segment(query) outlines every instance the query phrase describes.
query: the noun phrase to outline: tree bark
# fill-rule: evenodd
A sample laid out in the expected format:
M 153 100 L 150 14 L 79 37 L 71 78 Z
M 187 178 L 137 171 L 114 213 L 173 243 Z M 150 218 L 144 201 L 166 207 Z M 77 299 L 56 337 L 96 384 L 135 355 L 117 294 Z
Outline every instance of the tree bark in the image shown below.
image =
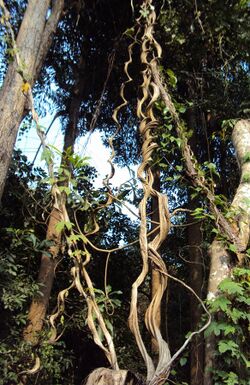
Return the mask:
M 24 63 L 25 80 L 32 86 L 37 77 L 50 46 L 54 32 L 63 9 L 64 1 L 60 0 L 56 0 L 54 6 L 48 19 L 46 20 L 48 11 L 50 6 L 50 0 L 30 0 L 20 27 L 16 41 L 19 57 Z M 20 73 L 16 59 L 15 57 L 14 60 L 9 66 L 0 95 L 0 113 L 1 117 L 0 132 L 0 200 L 1 200 L 12 154 L 20 124 L 25 114 L 25 104 L 26 98 L 22 91 L 23 77 Z
M 190 285 L 197 295 L 202 299 L 202 287 L 204 275 L 203 269 L 202 240 L 201 223 L 199 222 L 188 226 L 188 249 L 190 266 L 189 264 L 189 277 Z M 191 342 L 190 361 L 190 385 L 201 385 L 203 380 L 204 347 L 202 334 L 198 334 Z M 202 309 L 200 305 L 193 295 L 190 298 L 190 316 L 191 332 L 197 329 L 202 316 Z M 193 221 L 192 217 L 189 221 Z
M 24 339 L 34 344 L 38 343 L 39 335 L 43 327 L 49 302 L 54 279 L 56 266 L 58 261 L 58 256 L 61 246 L 61 233 L 56 231 L 56 227 L 59 222 L 63 220 L 63 213 L 66 203 L 66 197 L 64 193 L 62 193 L 59 201 L 54 205 L 50 214 L 47 230 L 46 239 L 52 241 L 53 245 L 49 250 L 51 257 L 46 254 L 42 255 L 38 278 L 37 282 L 40 286 L 40 294 L 35 297 L 31 304 L 28 315 L 28 324 L 24 331 Z M 81 55 L 75 77 L 75 84 L 72 91 L 72 96 L 69 111 L 69 120 L 65 132 L 63 154 L 70 148 L 72 153 L 74 150 L 74 146 L 77 135 L 77 126 L 79 119 L 80 107 L 85 90 L 84 87 L 86 78 L 82 74 L 85 68 L 85 61 Z M 63 156 L 60 164 L 70 172 L 71 172 L 71 164 Z M 68 185 L 67 180 L 61 184 Z
M 188 219 L 189 225 L 187 228 L 189 263 L 189 281 L 190 286 L 201 299 L 202 297 L 202 288 L 204 276 L 202 242 L 203 240 L 201 228 L 201 222 L 193 223 L 195 218 L 189 215 Z M 204 354 L 204 346 L 203 335 L 199 334 L 192 339 L 190 346 L 190 385 L 201 385 L 203 382 Z M 200 144 L 198 140 L 197 111 L 195 108 L 190 108 L 187 113 L 187 117 L 188 127 L 194 131 L 190 141 L 191 150 L 195 153 L 201 153 L 200 148 Z M 190 330 L 193 331 L 197 329 L 202 316 L 202 309 L 199 303 L 191 293 L 189 302 L 190 310 Z M 189 196 L 189 207 L 192 211 L 199 206 L 199 201 L 197 198 L 193 200 L 190 193 Z M 191 98 L 194 99 L 194 91 L 189 84 L 189 93 Z
M 86 381 L 86 385 L 146 385 L 145 382 L 135 376 L 132 372 L 125 370 L 114 370 L 106 368 L 100 368 L 96 369 L 91 373 Z
M 231 225 L 234 230 L 237 229 L 238 237 L 235 242 L 235 246 L 237 251 L 238 264 L 243 263 L 244 253 L 249 242 L 250 220 L 250 134 L 250 120 L 240 120 L 233 129 L 232 138 L 236 153 L 241 173 L 241 179 L 232 203 L 231 208 L 232 216 L 231 221 Z M 219 294 L 218 286 L 225 278 L 230 277 L 232 264 L 225 242 L 215 239 L 210 248 L 210 261 L 211 259 L 208 287 L 208 292 L 207 296 L 208 300 L 214 300 Z M 213 380 L 211 370 L 215 365 L 214 359 L 215 339 L 212 334 L 206 339 L 205 354 L 205 370 L 204 385 L 213 385 Z
M 61 247 L 61 232 L 56 231 L 56 226 L 62 219 L 60 208 L 56 208 L 54 207 L 51 212 L 47 230 L 46 239 L 53 242 L 53 244 L 49 250 L 50 256 L 47 254 L 42 254 L 41 261 L 37 282 L 40 286 L 39 291 L 40 292 L 33 300 L 30 307 L 28 315 L 28 324 L 24 331 L 24 339 L 33 344 L 37 344 L 39 336 L 38 333 L 42 330 L 49 301 L 51 291 L 53 284 L 58 254 Z

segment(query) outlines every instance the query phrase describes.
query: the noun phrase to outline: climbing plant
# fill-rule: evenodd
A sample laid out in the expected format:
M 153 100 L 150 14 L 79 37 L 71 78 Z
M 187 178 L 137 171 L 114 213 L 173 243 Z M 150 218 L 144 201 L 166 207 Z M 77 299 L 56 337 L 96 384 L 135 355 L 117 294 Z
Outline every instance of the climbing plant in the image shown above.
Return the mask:
M 8 7 L 15 16 L 13 1 L 0 2 L 2 14 L 1 22 L 8 35 L 7 44 L 12 63 L 5 79 L 17 78 L 17 89 L 28 124 L 31 120 L 41 142 L 42 157 L 47 167 L 47 175 L 40 170 L 35 177 L 24 161 L 21 170 L 25 175 L 17 177 L 17 165 L 14 172 L 15 192 L 8 178 L 3 213 L 3 256 L 0 267 L 5 282 L 1 288 L 1 298 L 4 320 L 11 314 L 11 324 L 4 329 L 2 348 L 4 353 L 13 351 L 10 345 L 14 343 L 19 347 L 8 362 L 3 358 L 3 383 L 78 383 L 92 371 L 86 381 L 88 385 L 140 383 L 150 385 L 177 383 L 189 384 L 247 384 L 247 319 L 249 216 L 249 145 L 250 129 L 246 99 L 248 55 L 240 52 L 237 43 L 243 49 L 248 41 L 244 31 L 248 2 L 229 0 L 225 6 L 215 0 L 207 3 L 146 0 L 136 3 L 128 1 L 118 5 L 116 1 L 79 2 L 58 1 L 44 5 L 45 31 L 51 44 L 42 74 L 34 88 L 36 77 L 28 67 L 17 34 L 18 17 L 13 24 Z M 110 151 L 110 172 L 103 181 L 102 188 L 94 188 L 95 174 L 86 157 L 75 152 L 77 137 L 88 131 L 86 147 L 97 128 L 102 131 Z M 64 139 L 63 151 L 48 143 L 45 130 L 40 123 L 40 117 L 48 107 L 51 111 L 56 106 L 57 110 L 54 119 L 61 117 Z M 85 341 L 94 341 L 89 352 L 96 350 L 102 361 L 82 374 L 82 351 L 76 347 L 78 337 Z M 111 186 L 117 164 L 138 164 L 137 174 L 118 188 Z M 188 346 L 195 338 L 204 346 L 205 364 L 202 357 L 195 358 L 196 366 L 203 367 L 188 375 Z M 194 325 L 183 325 L 191 322 L 187 302 L 195 302 L 200 309 Z M 135 219 L 134 223 L 121 212 L 128 202 L 137 207 L 128 208 Z M 188 271 L 193 268 L 193 277 L 199 273 L 199 288 L 187 279 Z M 179 317 L 182 330 L 180 334 L 169 332 Z M 195 243 L 186 228 L 196 225 Z M 8 203 L 9 198 L 16 210 L 17 224 Z M 192 248 L 199 252 L 197 259 L 192 259 Z M 50 106 L 42 103 L 48 95 Z M 239 164 L 238 171 L 234 157 L 234 150 Z M 60 166 L 55 161 L 55 155 L 60 158 Z M 237 174 L 241 180 L 236 190 Z M 103 66 L 104 53 L 107 65 Z M 195 270 L 195 264 L 203 267 Z

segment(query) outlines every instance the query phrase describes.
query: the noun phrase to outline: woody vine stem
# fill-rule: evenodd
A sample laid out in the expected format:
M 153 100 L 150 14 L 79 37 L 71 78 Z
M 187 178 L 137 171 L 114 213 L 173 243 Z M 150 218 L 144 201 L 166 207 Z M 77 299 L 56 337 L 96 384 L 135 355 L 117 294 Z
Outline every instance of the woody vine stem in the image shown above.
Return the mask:
M 194 333 L 186 340 L 181 348 L 171 357 L 168 344 L 163 338 L 157 322 L 157 313 L 161 303 L 162 297 L 167 286 L 167 277 L 169 277 L 165 264 L 160 254 L 159 250 L 162 243 L 166 238 L 170 227 L 170 218 L 167 197 L 163 194 L 153 188 L 154 180 L 154 176 L 152 170 L 152 160 L 153 154 L 157 147 L 154 138 L 159 125 L 154 113 L 154 106 L 156 101 L 161 97 L 162 85 L 156 75 L 158 71 L 159 60 L 161 56 L 161 48 L 154 36 L 154 26 L 156 22 L 156 15 L 152 0 L 145 0 L 142 6 L 140 16 L 136 21 L 137 29 L 135 37 L 140 36 L 141 46 L 141 51 L 142 77 L 143 81 L 141 87 L 142 97 L 138 99 L 137 110 L 137 115 L 140 121 L 139 130 L 142 140 L 142 161 L 138 171 L 138 177 L 142 184 L 144 194 L 140 204 L 140 233 L 139 237 L 142 262 L 142 269 L 140 274 L 132 286 L 131 305 L 129 319 L 129 325 L 131 330 L 135 336 L 136 341 L 144 360 L 147 368 L 147 383 L 150 385 L 159 385 L 164 383 L 169 375 L 171 365 L 190 341 L 193 335 L 204 330 L 210 324 L 210 316 L 208 316 L 208 320 L 202 329 Z M 158 347 L 158 359 L 156 367 L 155 367 L 152 359 L 147 351 L 140 332 L 137 309 L 138 289 L 145 279 L 148 273 L 150 261 L 153 268 L 158 271 L 160 275 L 160 283 L 151 301 L 145 314 L 145 324 L 150 334 L 157 341 Z M 159 220 L 159 231 L 149 243 L 147 233 L 147 210 L 148 202 L 153 196 L 158 200 Z M 171 98 L 164 88 L 165 95 L 167 95 L 172 107 Z M 175 110 L 175 119 L 179 119 Z M 128 77 L 127 67 L 125 67 L 125 71 Z M 204 305 L 203 306 L 208 315 L 209 314 Z
M 142 184 L 143 190 L 143 197 L 139 205 L 140 217 L 140 228 L 139 241 L 142 264 L 141 272 L 132 286 L 129 326 L 135 337 L 136 342 L 147 367 L 147 385 L 162 385 L 168 377 L 172 363 L 179 355 L 189 342 L 193 335 L 204 330 L 210 322 L 210 316 L 206 323 L 199 331 L 192 333 L 179 350 L 171 357 L 168 344 L 163 338 L 156 317 L 165 289 L 166 291 L 168 277 L 177 280 L 169 274 L 160 254 L 160 246 L 167 236 L 171 225 L 167 197 L 153 188 L 154 180 L 152 169 L 152 158 L 157 146 L 154 137 L 157 132 L 159 124 L 154 112 L 155 103 L 161 98 L 168 107 L 171 115 L 176 124 L 177 132 L 183 140 L 183 153 L 187 163 L 189 172 L 193 175 L 195 171 L 194 159 L 180 129 L 181 124 L 166 87 L 162 82 L 158 67 L 162 49 L 154 37 L 154 26 L 156 22 L 156 15 L 152 0 L 144 0 L 140 15 L 136 20 L 134 40 L 128 47 L 128 60 L 125 64 L 124 71 L 128 79 L 122 84 L 120 92 L 122 103 L 114 110 L 113 118 L 117 126 L 117 131 L 110 139 L 111 155 L 109 162 L 111 166 L 111 172 L 104 182 L 107 193 L 107 200 L 105 204 L 98 207 L 97 211 L 109 205 L 118 198 L 112 194 L 109 181 L 114 174 L 114 166 L 112 162 L 115 155 L 113 144 L 114 137 L 121 128 L 118 118 L 119 110 L 128 104 L 124 94 L 125 85 L 133 80 L 129 75 L 128 68 L 132 61 L 133 47 L 139 43 L 141 51 L 140 57 L 142 68 L 142 82 L 137 107 L 137 114 L 139 122 L 139 131 L 142 141 L 142 159 L 138 171 L 138 177 Z M 113 370 L 119 369 L 113 340 L 97 303 L 94 286 L 88 273 L 87 266 L 91 258 L 91 248 L 95 248 L 88 239 L 89 235 L 99 231 L 99 225 L 94 217 L 94 228 L 87 234 L 83 234 L 76 221 L 77 230 L 71 226 L 65 236 L 68 254 L 72 258 L 74 265 L 71 270 L 72 281 L 69 287 L 61 291 L 58 295 L 57 311 L 50 318 L 51 330 L 50 343 L 55 342 L 59 338 L 55 322 L 65 309 L 65 298 L 73 287 L 85 298 L 88 310 L 87 323 L 95 342 L 104 352 Z M 138 290 L 145 280 L 149 272 L 150 263 L 154 270 L 160 273 L 160 283 L 151 301 L 145 314 L 145 324 L 149 333 L 157 342 L 159 355 L 156 366 L 146 348 L 141 334 L 138 317 Z M 9 18 L 9 14 L 2 0 L 0 4 L 5 16 L 5 22 L 10 34 L 18 71 L 23 80 L 23 91 L 27 97 L 28 106 L 36 125 L 38 135 L 45 150 L 49 150 L 44 133 L 39 126 L 38 116 L 34 108 L 32 92 L 25 73 L 25 65 L 19 56 Z M 60 190 L 54 175 L 53 160 L 50 156 L 47 162 L 49 175 L 53 179 L 52 192 L 53 206 L 59 211 L 61 220 L 65 223 L 70 223 L 66 205 L 66 197 L 65 192 Z M 159 219 L 158 227 L 152 232 L 148 233 L 148 204 L 153 197 L 158 201 Z M 39 370 L 40 362 L 38 358 L 35 366 L 24 373 L 32 374 Z M 206 186 L 203 187 L 212 207 L 215 207 Z M 193 177 L 195 181 L 204 184 L 195 173 Z M 101 330 L 105 339 L 102 340 L 98 331 L 98 326 Z M 223 221 L 218 214 L 218 221 L 222 227 Z M 109 254 L 112 250 L 98 250 Z M 227 236 L 235 241 L 230 231 Z M 200 301 L 204 309 L 208 313 L 201 300 Z M 149 242 L 149 233 L 151 237 Z

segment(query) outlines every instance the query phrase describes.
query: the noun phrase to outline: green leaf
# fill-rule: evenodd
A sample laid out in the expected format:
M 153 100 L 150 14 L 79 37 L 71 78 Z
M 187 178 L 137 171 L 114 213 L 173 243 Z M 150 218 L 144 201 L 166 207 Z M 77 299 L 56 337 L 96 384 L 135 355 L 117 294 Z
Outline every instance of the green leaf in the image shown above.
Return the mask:
M 231 278 L 226 278 L 220 283 L 219 288 L 221 291 L 226 292 L 229 294 L 238 294 L 242 295 L 244 291 L 244 290 L 240 283 L 235 282 L 230 279 Z
M 173 71 L 171 69 L 167 69 L 166 72 L 169 78 L 169 82 L 171 85 L 171 86 L 175 87 L 177 83 L 177 78 Z
M 61 232 L 64 228 L 65 226 L 64 221 L 61 221 L 57 223 L 55 227 L 56 229 L 56 231 Z
M 233 308 L 233 310 L 228 312 L 227 315 L 228 313 L 228 315 L 232 320 L 236 325 L 240 319 L 246 319 L 248 315 L 249 314 L 245 311 L 242 311 L 236 308 Z
M 178 110 L 179 110 L 179 113 L 185 113 L 186 111 L 186 107 L 183 105 L 181 105 Z
M 145 18 L 147 18 L 147 17 L 149 14 L 149 10 L 145 9 L 141 9 L 140 12 L 141 16 Z
M 182 357 L 180 360 L 180 365 L 183 366 L 187 363 L 187 358 L 186 357 Z
M 186 39 L 184 37 L 180 36 L 176 36 L 176 41 L 181 45 L 183 45 L 185 43 Z
M 244 354 L 241 353 L 240 355 L 244 362 L 247 368 L 250 368 L 250 360 L 247 359 Z
M 218 349 L 220 353 L 224 353 L 228 351 L 229 351 L 235 356 L 238 351 L 239 347 L 238 346 L 234 341 L 230 340 L 221 340 L 223 341 L 219 341 L 218 348 Z
M 63 229 L 64 231 L 65 226 L 69 231 L 72 229 L 72 225 L 74 225 L 69 221 L 61 221 L 57 223 L 55 227 L 56 229 L 56 231 L 61 232 Z
M 45 149 L 44 147 L 44 149 L 41 156 L 41 161 L 44 160 L 45 160 L 46 163 L 49 164 L 51 163 L 53 159 L 53 155 L 50 149 L 46 147 Z
M 243 157 L 243 163 L 249 162 L 250 160 L 250 152 L 246 152 Z
M 182 143 L 182 140 L 180 138 L 176 138 L 176 142 L 178 147 L 180 148 Z
M 250 306 L 250 297 L 242 296 L 237 296 L 235 299 L 237 302 L 244 303 L 248 306 Z
M 239 383 L 239 379 L 236 373 L 232 372 L 230 372 L 229 371 L 228 376 L 224 381 L 225 384 L 228 385 L 238 385 Z
M 134 31 L 135 33 L 134 28 L 133 26 L 132 28 L 128 28 L 124 33 L 124 35 L 128 36 L 129 37 L 133 37 L 134 35 Z
M 162 163 L 162 162 L 158 164 L 161 169 L 165 169 L 170 167 L 165 163 Z
M 113 333 L 113 326 L 111 322 L 107 319 L 105 319 L 105 321 L 107 328 L 112 335 Z
M 250 173 L 247 172 L 243 174 L 242 178 L 242 182 L 245 183 L 249 183 L 250 181 Z
M 31 233 L 30 235 L 29 233 L 28 239 L 31 240 L 33 247 L 36 247 L 37 243 L 37 239 L 35 235 Z
M 64 192 L 67 194 L 65 195 L 69 195 L 71 192 L 70 188 L 66 186 L 60 186 L 58 187 L 59 191 Z
M 237 253 L 237 248 L 235 244 L 229 244 L 228 249 L 233 252 L 236 253 Z
M 58 148 L 51 144 L 49 144 L 48 147 L 54 150 L 58 155 L 62 156 L 62 153 Z M 51 153 L 53 152 L 51 151 L 50 151 Z
M 215 164 L 211 162 L 204 162 L 204 166 L 208 168 L 211 172 L 211 173 L 215 175 L 220 176 L 220 174 L 218 172 Z
M 215 334 L 217 337 L 220 333 L 220 329 L 221 330 L 218 323 L 214 321 L 213 321 L 206 330 L 204 334 L 205 336 L 206 337 L 212 334 Z
M 236 330 L 236 329 L 233 325 L 225 324 L 224 328 L 224 332 L 225 336 L 229 334 L 234 334 Z
M 218 297 L 217 297 L 214 301 L 210 303 L 210 308 L 212 312 L 217 312 L 215 311 L 222 310 L 224 312 L 225 312 L 229 309 L 229 305 L 231 305 L 231 301 L 227 298 L 222 296 Z
M 73 242 L 73 243 L 78 241 L 81 240 L 81 235 L 76 234 L 72 234 L 68 237 L 67 238 L 69 242 Z
M 69 231 L 72 229 L 73 224 L 69 221 L 65 221 L 65 225 Z

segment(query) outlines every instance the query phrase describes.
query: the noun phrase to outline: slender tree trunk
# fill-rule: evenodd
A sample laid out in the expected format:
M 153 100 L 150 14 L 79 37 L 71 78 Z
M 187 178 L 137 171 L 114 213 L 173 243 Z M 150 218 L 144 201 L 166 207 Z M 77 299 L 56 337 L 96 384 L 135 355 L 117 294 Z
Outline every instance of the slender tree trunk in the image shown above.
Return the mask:
M 48 306 L 54 279 L 56 266 L 58 261 L 58 253 L 60 252 L 61 244 L 61 233 L 55 230 L 57 225 L 63 219 L 62 215 L 66 202 L 66 198 L 65 194 L 61 194 L 61 200 L 54 205 L 50 214 L 47 230 L 46 239 L 54 242 L 49 251 L 51 255 L 50 257 L 46 254 L 42 255 L 38 278 L 37 282 L 40 286 L 40 294 L 35 297 L 32 302 L 29 310 L 28 319 L 28 324 L 24 331 L 24 339 L 34 344 L 38 343 L 39 332 L 42 330 Z M 81 55 L 77 70 L 75 83 L 72 94 L 72 97 L 69 109 L 69 120 L 65 132 L 63 153 L 65 154 L 69 147 L 73 153 L 75 140 L 77 136 L 77 126 L 79 119 L 80 107 L 84 93 L 85 78 L 82 74 L 85 68 L 85 61 Z M 63 156 L 61 163 L 70 173 L 71 171 L 71 165 Z M 64 185 L 67 185 L 67 180 Z
M 231 224 L 232 228 L 238 230 L 238 237 L 235 241 L 235 245 L 237 250 L 238 263 L 241 264 L 243 261 L 245 251 L 249 242 L 250 220 L 250 207 L 249 203 L 250 199 L 250 120 L 240 120 L 235 126 L 233 130 L 232 138 L 241 172 L 241 176 L 240 183 L 238 187 L 231 206 L 232 214 L 234 214 Z M 230 276 L 231 270 L 231 261 L 225 243 L 215 238 L 210 248 L 210 259 L 211 259 L 209 280 L 208 285 L 208 292 L 207 296 L 208 300 L 213 300 L 219 295 L 219 291 L 218 287 L 222 280 Z M 213 379 L 210 369 L 215 367 L 214 357 L 215 339 L 213 334 L 206 339 L 205 354 L 205 369 L 204 385 L 213 385 Z
M 192 288 L 199 297 L 202 298 L 202 288 L 204 276 L 203 263 L 202 240 L 201 222 L 195 223 L 193 217 L 189 215 L 189 224 L 194 223 L 188 226 L 187 230 L 188 244 L 188 251 L 190 264 L 189 265 L 189 283 Z M 204 354 L 204 348 L 203 335 L 198 334 L 192 339 L 190 347 L 190 385 L 201 385 L 203 382 Z M 188 127 L 194 131 L 194 132 L 190 140 L 190 146 L 194 153 L 197 153 L 199 142 L 197 138 L 197 122 L 196 111 L 194 108 L 190 108 L 187 114 Z M 198 301 L 194 297 L 193 295 L 190 295 L 190 320 L 191 330 L 193 331 L 197 329 L 202 316 L 202 309 Z M 189 195 L 189 207 L 192 211 L 200 205 L 198 199 L 194 200 Z M 189 89 L 190 97 L 194 98 L 194 92 L 190 87 Z
M 55 1 L 49 18 L 46 20 L 51 1 L 49 0 L 30 0 L 29 2 L 17 36 L 16 43 L 18 54 L 23 64 L 23 73 L 25 73 L 25 79 L 32 86 L 37 77 L 50 46 L 54 32 L 63 9 L 64 1 L 60 0 Z M 15 59 L 9 66 L 0 95 L 0 113 L 1 117 L 0 132 L 0 200 L 1 200 L 8 170 L 19 127 L 22 120 L 25 114 L 25 104 L 26 98 L 22 92 L 23 76 L 19 75 L 20 69 Z
M 197 295 L 201 298 L 202 296 L 202 287 L 204 275 L 203 272 L 202 240 L 201 222 L 195 223 L 188 227 L 188 241 L 189 263 L 190 261 L 189 270 L 189 277 L 190 285 Z M 195 336 L 191 343 L 190 360 L 190 385 L 201 385 L 203 381 L 204 346 L 203 341 L 203 336 L 199 334 L 200 335 Z M 200 305 L 193 295 L 190 298 L 190 315 L 191 331 L 198 329 L 198 325 L 201 320 L 202 314 L 202 309 Z M 190 222 L 194 220 L 194 217 L 190 218 Z M 193 204 L 193 206 L 197 206 Z
M 28 319 L 28 324 L 24 331 L 24 339 L 34 344 L 38 341 L 38 337 L 37 333 L 41 331 L 44 323 L 46 313 L 50 295 L 53 283 L 55 270 L 57 261 L 57 257 L 60 250 L 61 244 L 61 233 L 56 230 L 56 225 L 62 220 L 61 213 L 59 209 L 53 208 L 50 215 L 49 220 L 46 237 L 46 239 L 53 242 L 53 246 L 51 246 L 49 250 L 50 256 L 43 254 L 41 258 L 41 262 L 37 282 L 39 284 L 40 288 L 39 287 L 40 294 L 36 296 L 33 300 L 29 310 Z

